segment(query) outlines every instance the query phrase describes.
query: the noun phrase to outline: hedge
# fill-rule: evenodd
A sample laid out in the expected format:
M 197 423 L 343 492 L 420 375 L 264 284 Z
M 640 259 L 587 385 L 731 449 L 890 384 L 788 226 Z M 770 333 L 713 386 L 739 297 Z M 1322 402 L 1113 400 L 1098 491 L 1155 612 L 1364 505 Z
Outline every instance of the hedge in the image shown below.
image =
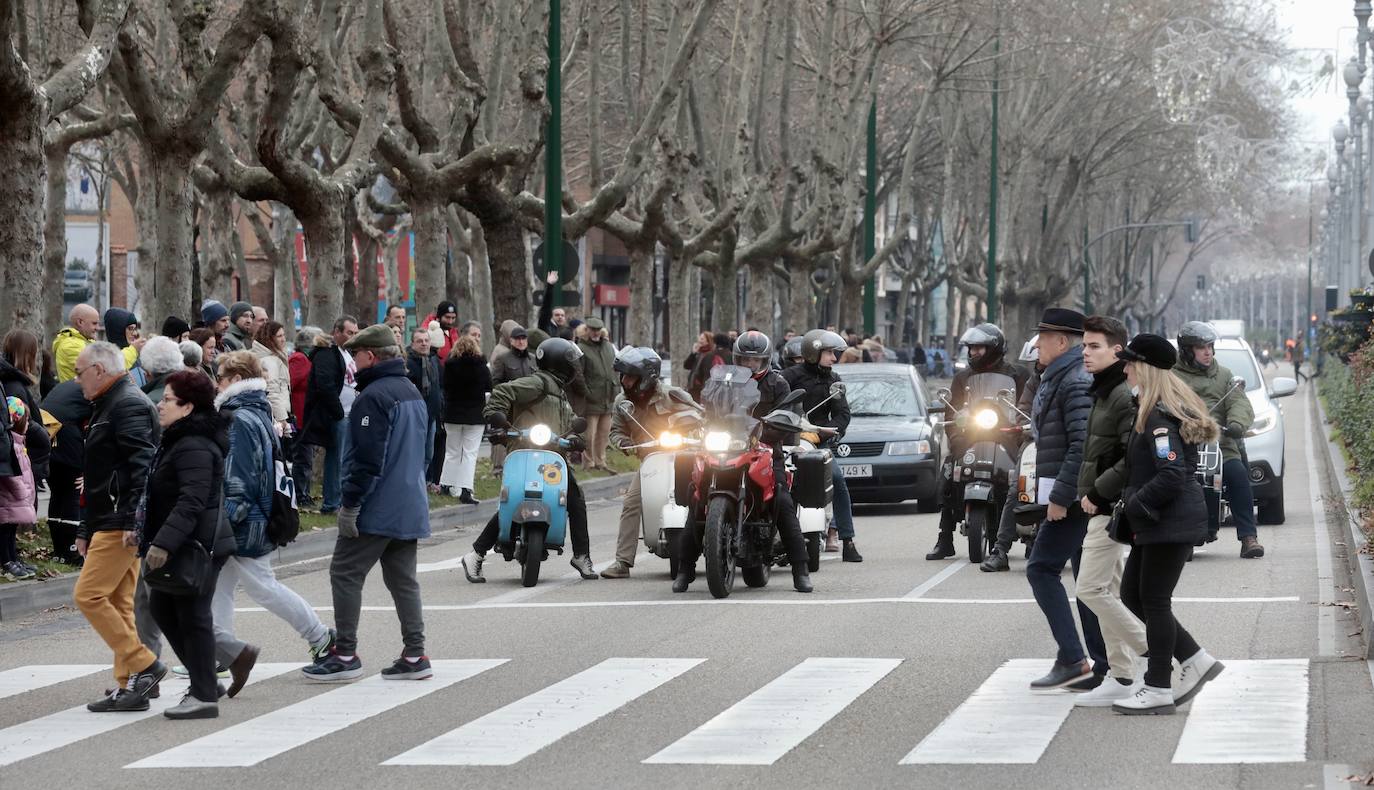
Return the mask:
M 1362 345 L 1351 357 L 1349 366 L 1342 365 L 1332 360 L 1326 365 L 1320 380 L 1320 391 L 1326 402 L 1328 416 L 1344 445 L 1353 468 L 1355 487 L 1354 506 L 1366 511 L 1374 509 L 1374 400 L 1369 391 L 1374 381 L 1374 340 Z

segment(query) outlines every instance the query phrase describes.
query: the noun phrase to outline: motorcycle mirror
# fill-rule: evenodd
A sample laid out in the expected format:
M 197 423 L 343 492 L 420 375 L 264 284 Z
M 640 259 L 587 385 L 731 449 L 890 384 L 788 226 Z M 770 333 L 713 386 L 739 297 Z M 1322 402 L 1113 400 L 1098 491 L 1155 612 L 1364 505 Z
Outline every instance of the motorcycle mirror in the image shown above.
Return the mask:
M 833 382 L 829 389 L 829 395 L 833 397 L 838 397 L 844 395 L 846 392 L 846 385 L 842 382 Z
M 1242 377 L 1236 376 L 1230 380 L 1230 386 L 1233 388 L 1243 388 L 1245 385 L 1245 381 Z
M 616 406 L 617 411 L 623 416 L 632 418 L 634 411 L 633 405 L 627 400 L 621 400 Z
M 487 423 L 494 428 L 506 428 L 510 425 L 509 420 L 506 414 L 502 412 L 495 412 L 487 415 Z
M 947 388 L 942 387 L 936 391 L 935 399 L 942 402 L 948 400 L 952 392 Z
M 580 416 L 574 418 L 571 423 L 570 430 L 570 434 L 580 434 L 585 432 L 588 423 L 586 419 Z
M 1004 388 L 998 391 L 997 395 L 998 399 L 1007 400 L 1011 400 L 1014 394 L 1012 390 Z
M 779 407 L 788 406 L 801 400 L 805 395 L 805 390 L 800 389 L 796 389 L 789 392 L 787 396 L 780 400 L 777 405 Z

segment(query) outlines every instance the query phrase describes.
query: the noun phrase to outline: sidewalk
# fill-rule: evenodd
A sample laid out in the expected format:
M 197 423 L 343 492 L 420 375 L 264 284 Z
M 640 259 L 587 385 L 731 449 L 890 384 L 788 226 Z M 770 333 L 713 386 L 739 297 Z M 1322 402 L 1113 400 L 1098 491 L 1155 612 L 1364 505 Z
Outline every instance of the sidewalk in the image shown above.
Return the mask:
M 1328 491 L 1333 489 L 1338 498 L 1334 502 L 1340 523 L 1335 532 L 1347 541 L 1345 548 L 1349 558 L 1354 587 L 1353 595 L 1357 606 L 1365 643 L 1365 658 L 1374 662 L 1374 612 L 1374 557 L 1359 520 L 1360 514 L 1353 512 L 1349 503 L 1353 496 L 1354 486 L 1346 470 L 1346 461 L 1343 449 L 1331 440 L 1329 422 L 1322 401 L 1312 393 L 1309 397 L 1312 404 L 1310 418 L 1316 421 L 1317 432 L 1322 437 L 1325 453 L 1318 452 L 1318 465 L 1327 467 L 1332 485 Z

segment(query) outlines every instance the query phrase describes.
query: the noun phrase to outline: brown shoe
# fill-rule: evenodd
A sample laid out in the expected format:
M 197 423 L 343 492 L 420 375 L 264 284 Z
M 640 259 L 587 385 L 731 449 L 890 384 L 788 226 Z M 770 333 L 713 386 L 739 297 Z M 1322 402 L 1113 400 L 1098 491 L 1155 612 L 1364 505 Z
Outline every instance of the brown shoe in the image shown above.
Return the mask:
M 1240 556 L 1247 559 L 1262 558 L 1264 555 L 1264 547 L 1258 543 L 1257 538 L 1252 536 L 1248 536 L 1241 539 L 1242 547 L 1241 545 Z
M 257 661 L 260 651 L 258 647 L 251 645 L 246 645 L 239 655 L 229 666 L 231 682 L 227 690 L 227 696 L 233 698 L 243 687 L 247 683 L 251 672 Z
M 826 531 L 826 541 L 824 549 L 825 553 L 833 553 L 841 551 L 837 535 L 837 531 L 833 526 Z
M 630 577 L 630 566 L 627 565 L 617 560 L 600 573 L 601 577 L 609 579 L 623 579 Z

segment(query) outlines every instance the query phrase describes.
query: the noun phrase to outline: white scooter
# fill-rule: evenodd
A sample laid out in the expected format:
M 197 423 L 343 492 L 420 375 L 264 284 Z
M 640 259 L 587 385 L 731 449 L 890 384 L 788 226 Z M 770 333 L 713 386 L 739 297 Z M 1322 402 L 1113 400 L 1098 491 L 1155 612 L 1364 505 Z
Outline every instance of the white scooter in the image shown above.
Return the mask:
M 689 513 L 687 506 L 677 504 L 676 467 L 677 450 L 699 445 L 700 439 L 694 436 L 701 424 L 701 416 L 691 412 L 683 412 L 669 416 L 670 429 L 654 439 L 622 449 L 627 452 L 649 449 L 656 450 L 642 457 L 639 472 L 641 511 L 641 540 L 647 551 L 657 557 L 668 559 L 670 576 L 674 578 L 678 575 L 677 545 L 681 531 L 686 527 Z M 646 434 L 651 433 L 634 417 L 632 404 L 622 401 L 618 408 L 621 414 L 635 423 Z

